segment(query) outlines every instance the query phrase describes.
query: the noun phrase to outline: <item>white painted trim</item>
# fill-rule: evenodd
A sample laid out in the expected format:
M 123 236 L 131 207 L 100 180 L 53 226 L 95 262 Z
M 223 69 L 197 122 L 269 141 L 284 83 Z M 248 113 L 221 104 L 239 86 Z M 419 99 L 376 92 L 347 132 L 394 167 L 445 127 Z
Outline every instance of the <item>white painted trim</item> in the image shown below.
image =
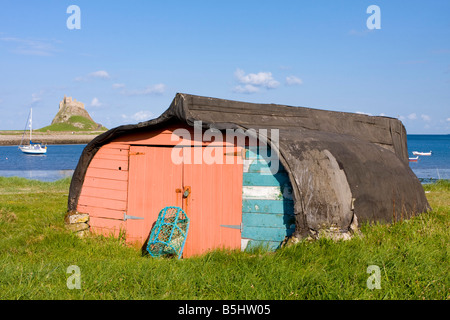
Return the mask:
M 282 200 L 283 198 L 280 187 L 278 186 L 243 186 L 242 191 L 243 189 L 243 191 L 242 195 L 243 199 L 255 199 L 276 200 Z
M 243 238 L 241 240 L 241 251 L 243 251 L 247 248 L 248 244 L 251 239 Z

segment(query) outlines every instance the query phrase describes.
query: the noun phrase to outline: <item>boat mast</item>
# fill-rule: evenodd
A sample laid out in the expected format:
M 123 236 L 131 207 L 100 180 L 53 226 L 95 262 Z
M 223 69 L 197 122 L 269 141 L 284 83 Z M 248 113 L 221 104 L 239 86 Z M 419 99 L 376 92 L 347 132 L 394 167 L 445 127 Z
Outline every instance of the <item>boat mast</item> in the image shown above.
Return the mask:
M 29 124 L 30 130 L 30 146 L 32 142 L 32 108 L 30 108 L 30 120 Z

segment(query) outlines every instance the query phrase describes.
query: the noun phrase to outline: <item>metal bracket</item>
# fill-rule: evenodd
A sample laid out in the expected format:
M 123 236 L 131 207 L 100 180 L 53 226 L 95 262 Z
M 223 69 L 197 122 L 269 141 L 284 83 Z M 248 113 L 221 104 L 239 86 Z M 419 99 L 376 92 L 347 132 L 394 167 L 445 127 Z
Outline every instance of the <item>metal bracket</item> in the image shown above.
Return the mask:
M 242 227 L 243 227 L 242 223 L 239 225 L 220 225 L 220 227 L 222 227 L 234 229 L 239 229 L 242 234 Z
M 125 221 L 129 219 L 132 220 L 144 220 L 144 217 L 139 217 L 135 216 L 127 215 L 125 211 L 124 213 L 124 216 L 123 221 Z
M 244 148 L 243 147 L 239 153 L 239 151 L 224 153 L 224 155 L 229 156 L 241 156 L 241 158 L 245 160 L 246 159 L 248 159 L 247 152 L 248 150 Z

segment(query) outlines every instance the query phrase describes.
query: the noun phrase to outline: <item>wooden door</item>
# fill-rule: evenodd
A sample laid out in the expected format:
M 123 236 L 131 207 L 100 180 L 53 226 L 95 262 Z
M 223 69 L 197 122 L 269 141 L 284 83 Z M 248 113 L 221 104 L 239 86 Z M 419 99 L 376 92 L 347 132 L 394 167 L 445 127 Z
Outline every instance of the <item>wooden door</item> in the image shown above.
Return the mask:
M 184 160 L 183 181 L 184 187 L 190 187 L 192 193 L 188 198 L 186 212 L 191 221 L 189 232 L 185 246 L 184 253 L 185 257 L 204 253 L 210 250 L 219 248 L 240 249 L 241 241 L 241 232 L 240 227 L 242 219 L 242 185 L 243 165 L 236 162 L 232 164 L 226 164 L 226 156 L 223 152 L 224 148 L 218 147 L 216 152 L 221 152 L 223 159 L 222 163 L 207 164 L 204 161 L 196 164 L 194 160 L 195 148 L 191 148 L 190 152 L 184 147 Z M 201 149 L 205 151 L 205 147 L 196 147 Z
M 145 243 L 161 209 L 167 206 L 175 206 L 180 205 L 181 194 L 175 190 L 182 187 L 182 164 L 175 164 L 171 159 L 171 152 L 172 148 L 164 147 L 130 146 L 128 201 L 126 226 L 127 242 L 135 242 L 141 245 Z
M 222 248 L 239 249 L 241 241 L 242 199 L 242 165 L 236 162 L 232 164 L 226 164 L 226 156 L 219 147 L 217 152 L 222 152 L 224 159 L 223 163 L 208 164 L 195 162 L 193 148 L 187 147 L 177 150 L 177 154 L 182 156 L 183 162 L 178 164 L 174 163 L 171 158 L 173 147 L 149 147 L 131 146 L 130 153 L 128 201 L 128 208 L 127 215 L 132 217 L 126 221 L 127 242 L 145 243 L 161 209 L 167 206 L 178 206 L 183 208 L 190 220 L 189 232 L 184 249 L 183 257 L 187 257 L 200 254 L 213 249 Z M 183 200 L 181 191 L 190 190 L 189 196 Z M 206 147 L 197 147 L 203 150 Z

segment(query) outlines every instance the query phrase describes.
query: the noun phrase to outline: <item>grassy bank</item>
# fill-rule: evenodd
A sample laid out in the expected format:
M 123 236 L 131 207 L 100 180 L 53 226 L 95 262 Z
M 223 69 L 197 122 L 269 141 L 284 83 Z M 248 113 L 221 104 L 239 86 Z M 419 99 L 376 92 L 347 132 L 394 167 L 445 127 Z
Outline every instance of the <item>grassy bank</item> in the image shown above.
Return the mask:
M 98 129 L 98 124 L 82 116 L 77 116 L 75 115 L 70 117 L 67 121 L 50 125 L 36 130 L 37 132 L 58 131 L 74 132 L 83 131 L 107 131 L 108 129 L 102 126 Z
M 325 240 L 306 242 L 270 253 L 263 250 L 250 252 L 228 251 L 216 251 L 200 257 L 182 260 L 170 259 L 154 259 L 144 256 L 135 249 L 124 246 L 122 239 L 91 237 L 80 239 L 65 229 L 63 219 L 65 213 L 70 180 L 66 179 L 52 183 L 37 182 L 18 178 L 0 178 L 0 299 L 421 299 L 449 299 L 449 240 L 450 182 L 444 182 L 425 186 L 433 212 L 391 225 L 362 225 L 363 236 L 344 242 Z M 67 267 L 77 264 L 81 273 L 81 289 L 69 290 L 67 286 Z M 381 272 L 381 289 L 367 289 L 368 265 L 377 265 Z

